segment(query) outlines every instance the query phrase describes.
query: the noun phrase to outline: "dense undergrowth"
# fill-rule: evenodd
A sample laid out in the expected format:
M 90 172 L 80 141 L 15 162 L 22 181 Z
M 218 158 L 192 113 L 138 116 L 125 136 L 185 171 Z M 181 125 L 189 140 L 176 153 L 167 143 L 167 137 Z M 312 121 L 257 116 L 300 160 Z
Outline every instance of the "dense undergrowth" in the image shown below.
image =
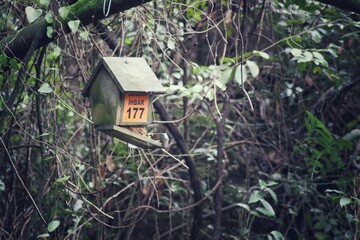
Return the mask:
M 56 8 L 50 1 L 5 1 L 1 6 L 0 41 L 43 16 L 49 24 L 46 31 L 47 37 L 61 35 L 49 44 L 35 50 L 27 60 L 0 54 L 1 121 L 0 164 L 0 239 L 196 239 L 266 239 L 360 239 L 360 129 L 360 80 L 358 76 L 359 56 L 359 16 L 313 1 L 248 1 L 154 1 L 84 26 L 76 19 L 58 29 L 54 23 L 67 12 Z M 94 130 L 88 101 L 80 95 L 101 56 L 144 57 L 168 91 L 154 102 L 154 123 L 147 128 L 149 132 L 167 132 L 170 137 L 169 148 L 151 151 L 135 148 Z M 62 31 L 71 33 L 63 36 Z

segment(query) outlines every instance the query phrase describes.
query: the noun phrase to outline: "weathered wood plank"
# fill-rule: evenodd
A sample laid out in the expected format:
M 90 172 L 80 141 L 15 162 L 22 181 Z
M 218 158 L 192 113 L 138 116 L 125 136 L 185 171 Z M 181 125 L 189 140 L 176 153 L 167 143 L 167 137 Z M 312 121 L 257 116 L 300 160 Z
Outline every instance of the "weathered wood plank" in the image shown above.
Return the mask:
M 99 126 L 95 127 L 95 129 L 104 133 L 108 135 L 116 138 L 127 143 L 146 149 L 160 148 L 167 147 L 160 141 L 154 140 L 151 138 L 131 131 L 126 128 L 113 125 L 107 125 L 105 126 Z

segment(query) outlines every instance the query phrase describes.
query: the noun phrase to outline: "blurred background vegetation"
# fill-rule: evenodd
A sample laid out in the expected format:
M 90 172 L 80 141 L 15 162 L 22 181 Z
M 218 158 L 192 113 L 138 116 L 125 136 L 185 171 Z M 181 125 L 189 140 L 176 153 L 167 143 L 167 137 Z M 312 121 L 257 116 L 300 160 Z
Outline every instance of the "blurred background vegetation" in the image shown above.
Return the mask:
M 142 1 L 49 1 L 5 0 L 0 3 L 0 165 L 0 239 L 360 239 L 360 104 L 359 52 L 360 21 L 357 4 L 351 9 L 331 6 L 315 1 L 268 0 L 210 1 L 153 1 L 140 5 Z M 148 127 L 148 132 L 166 132 L 171 137 L 168 149 L 146 150 L 133 147 L 95 131 L 91 121 L 90 102 L 80 95 L 95 66 L 103 56 L 145 58 L 167 91 L 154 102 L 154 123 Z M 30 41 L 25 37 L 26 29 L 30 29 Z

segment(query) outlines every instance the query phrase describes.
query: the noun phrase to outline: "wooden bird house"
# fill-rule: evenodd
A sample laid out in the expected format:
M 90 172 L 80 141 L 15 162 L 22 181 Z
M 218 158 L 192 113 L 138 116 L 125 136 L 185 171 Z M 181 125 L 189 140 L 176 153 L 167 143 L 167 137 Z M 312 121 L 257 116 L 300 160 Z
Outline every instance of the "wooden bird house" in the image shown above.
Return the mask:
M 152 122 L 152 112 L 153 110 L 152 103 L 156 94 L 164 93 L 165 89 L 162 85 L 146 62 L 144 58 L 112 57 L 103 57 L 94 70 L 83 92 L 83 96 L 90 98 L 92 117 L 96 129 L 124 141 L 143 148 L 158 147 L 164 147 L 163 143 L 154 140 L 148 137 L 132 131 L 130 126 L 146 126 Z

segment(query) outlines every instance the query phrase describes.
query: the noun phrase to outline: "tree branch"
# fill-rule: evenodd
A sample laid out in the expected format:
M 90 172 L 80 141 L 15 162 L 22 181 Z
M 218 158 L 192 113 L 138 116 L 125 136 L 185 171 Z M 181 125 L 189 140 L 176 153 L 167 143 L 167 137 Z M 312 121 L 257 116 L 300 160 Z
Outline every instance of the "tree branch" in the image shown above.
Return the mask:
M 39 48 L 40 40 L 41 36 L 46 33 L 45 32 L 45 26 L 43 26 L 35 32 L 34 37 L 31 42 L 29 47 L 26 49 L 22 66 L 19 71 L 18 74 L 17 80 L 16 80 L 14 88 L 9 98 L 6 102 L 6 108 L 5 108 L 1 111 L 0 112 L 0 135 L 2 135 L 5 130 L 7 122 L 11 117 L 13 113 L 11 112 L 13 111 L 15 112 L 14 108 L 16 109 L 17 104 L 16 101 L 22 93 L 24 88 L 24 80 L 25 82 L 27 68 L 31 58 L 36 49 Z
M 181 153 L 184 154 L 184 157 L 186 164 L 189 168 L 189 174 L 191 186 L 194 192 L 193 197 L 195 203 L 199 203 L 194 207 L 194 218 L 192 227 L 191 232 L 191 239 L 193 240 L 197 239 L 200 231 L 202 220 L 202 203 L 200 203 L 202 196 L 200 182 L 197 171 L 195 163 L 192 158 L 188 154 L 188 150 L 183 137 L 176 125 L 169 120 L 171 120 L 168 114 L 159 100 L 154 101 L 154 106 L 163 121 L 169 122 L 165 124 L 173 136 Z
M 221 224 L 222 212 L 223 196 L 223 192 L 222 182 L 223 176 L 224 166 L 223 162 L 225 158 L 224 146 L 225 140 L 225 128 L 226 120 L 228 116 L 229 112 L 230 104 L 229 98 L 227 94 L 223 94 L 223 109 L 221 115 L 221 119 L 215 119 L 217 132 L 217 137 L 216 135 L 217 143 L 217 153 L 216 176 L 216 181 L 221 183 L 216 190 L 214 197 L 214 212 L 215 210 L 214 225 L 213 240 L 218 240 L 221 236 Z
M 55 21 L 55 27 L 58 31 L 57 32 L 66 34 L 70 32 L 70 30 L 67 26 L 67 22 L 78 19 L 84 26 L 102 19 L 108 17 L 103 14 L 103 0 L 79 0 L 75 3 L 66 7 L 69 11 L 67 19 L 65 20 L 58 16 L 58 21 Z M 31 23 L 17 32 L 5 38 L 0 41 L 0 52 L 4 52 L 8 57 L 15 57 L 19 59 L 23 59 L 33 40 L 38 30 L 49 25 L 46 21 L 44 16 Z M 110 8 L 109 15 L 127 10 L 133 7 L 135 7 L 150 1 L 151 0 L 112 0 Z M 47 37 L 46 31 L 39 40 L 38 48 L 43 46 L 55 40 L 60 36 L 55 36 L 52 38 Z
M 42 26 L 47 26 L 48 24 L 43 16 L 39 18 L 39 19 L 13 34 L 0 41 L 0 52 L 4 52 L 8 56 L 23 59 L 34 38 L 37 31 Z M 67 7 L 70 12 L 66 20 L 59 19 L 56 23 L 55 28 L 59 30 L 61 26 L 65 26 L 62 31 L 56 31 L 59 32 L 67 33 L 71 30 L 67 27 L 67 22 L 76 19 L 80 20 L 84 26 L 107 17 L 103 13 L 103 0 L 78 0 L 77 2 Z M 112 0 L 110 8 L 109 15 L 127 10 L 133 7 L 141 5 L 152 0 Z M 331 5 L 338 8 L 356 13 L 360 13 L 360 0 L 349 0 L 345 1 L 333 0 L 317 0 L 320 2 Z M 48 38 L 45 33 L 40 40 L 39 48 L 55 40 L 60 36 L 55 36 L 52 38 Z
M 12 159 L 10 154 L 2 138 L 0 136 L 0 141 L 4 148 L 9 161 L 18 179 L 29 197 L 36 210 L 38 214 L 45 226 L 47 226 L 47 223 L 45 219 L 35 201 L 31 194 L 27 188 L 18 171 L 17 170 L 16 166 Z
M 336 7 L 340 9 L 349 11 L 357 13 L 360 13 L 360 1 L 358 0 L 341 0 L 343 1 L 335 0 L 317 0 L 317 1 Z

